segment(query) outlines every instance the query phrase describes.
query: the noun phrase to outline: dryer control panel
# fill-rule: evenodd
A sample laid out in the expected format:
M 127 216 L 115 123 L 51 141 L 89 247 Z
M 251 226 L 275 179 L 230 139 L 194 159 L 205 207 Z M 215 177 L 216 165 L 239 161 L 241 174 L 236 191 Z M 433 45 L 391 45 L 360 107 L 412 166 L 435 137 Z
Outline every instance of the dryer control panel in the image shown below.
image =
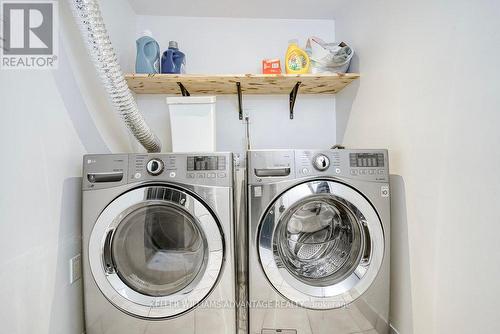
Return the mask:
M 96 189 L 107 188 L 123 184 L 148 181 L 171 182 L 184 184 L 228 187 L 232 186 L 232 153 L 179 153 L 157 154 L 146 153 L 144 154 L 120 154 L 86 155 L 84 159 L 84 174 L 83 189 Z
M 277 150 L 273 151 L 261 150 L 248 151 L 248 179 L 251 184 L 257 184 L 274 183 L 283 180 L 311 177 L 337 177 L 359 179 L 369 181 L 385 182 L 389 180 L 388 159 L 388 155 L 387 150 L 365 150 L 336 149 L 332 150 Z
M 178 182 L 190 184 L 214 186 L 231 186 L 232 182 L 232 153 L 208 153 L 176 154 L 140 154 L 132 155 L 129 164 L 129 182 L 160 180 Z

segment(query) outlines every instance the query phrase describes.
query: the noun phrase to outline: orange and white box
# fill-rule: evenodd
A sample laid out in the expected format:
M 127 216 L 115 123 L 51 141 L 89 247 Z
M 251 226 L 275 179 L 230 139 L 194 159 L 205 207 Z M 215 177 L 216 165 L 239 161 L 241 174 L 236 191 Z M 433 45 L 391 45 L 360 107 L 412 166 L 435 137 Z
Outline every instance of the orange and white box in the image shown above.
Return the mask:
M 262 61 L 262 68 L 263 74 L 281 74 L 281 67 L 280 60 L 278 59 L 267 59 Z

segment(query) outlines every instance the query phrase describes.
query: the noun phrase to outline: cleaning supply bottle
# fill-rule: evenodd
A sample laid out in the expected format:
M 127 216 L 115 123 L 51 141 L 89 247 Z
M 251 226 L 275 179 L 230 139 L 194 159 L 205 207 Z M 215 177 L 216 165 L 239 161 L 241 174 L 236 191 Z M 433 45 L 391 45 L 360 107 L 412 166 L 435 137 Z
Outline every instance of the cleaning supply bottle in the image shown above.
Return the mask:
M 161 73 L 173 74 L 177 74 L 184 73 L 185 59 L 185 54 L 179 50 L 177 41 L 170 41 L 168 49 L 163 53 L 161 60 Z
M 160 50 L 159 45 L 153 37 L 151 32 L 147 30 L 143 32 L 143 36 L 136 40 L 136 45 L 137 49 L 136 64 L 136 73 L 142 73 L 149 74 L 160 73 Z
M 310 65 L 310 61 L 309 57 L 305 51 L 298 46 L 298 40 L 290 40 L 288 48 L 286 54 L 285 60 L 286 74 L 303 74 L 308 73 Z

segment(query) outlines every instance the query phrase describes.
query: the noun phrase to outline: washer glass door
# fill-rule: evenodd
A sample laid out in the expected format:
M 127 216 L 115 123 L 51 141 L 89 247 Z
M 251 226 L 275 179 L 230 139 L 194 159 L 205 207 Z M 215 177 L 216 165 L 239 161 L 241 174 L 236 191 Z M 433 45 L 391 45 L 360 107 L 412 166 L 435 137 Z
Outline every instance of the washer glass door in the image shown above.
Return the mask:
M 259 253 L 261 264 L 268 279 L 277 291 L 292 302 L 304 307 L 315 309 L 328 309 L 342 307 L 356 299 L 364 293 L 375 279 L 382 262 L 384 250 L 384 238 L 381 222 L 371 204 L 357 191 L 341 183 L 328 180 L 315 180 L 298 185 L 284 192 L 269 208 L 263 217 L 259 231 Z
M 179 315 L 192 309 L 205 299 L 215 286 L 221 273 L 224 256 L 223 234 L 216 218 L 201 201 L 186 191 L 168 186 L 149 186 L 135 189 L 121 195 L 107 206 L 99 217 L 93 229 L 89 243 L 89 260 L 92 273 L 97 284 L 104 295 L 111 303 L 126 313 L 143 318 L 166 318 Z
M 289 272 L 297 279 L 315 286 L 328 286 L 343 280 L 347 276 L 354 271 L 362 255 L 364 243 L 362 226 L 357 222 L 353 214 L 346 206 L 327 195 L 310 196 L 299 202 L 291 208 L 276 231 L 276 239 L 279 255 Z

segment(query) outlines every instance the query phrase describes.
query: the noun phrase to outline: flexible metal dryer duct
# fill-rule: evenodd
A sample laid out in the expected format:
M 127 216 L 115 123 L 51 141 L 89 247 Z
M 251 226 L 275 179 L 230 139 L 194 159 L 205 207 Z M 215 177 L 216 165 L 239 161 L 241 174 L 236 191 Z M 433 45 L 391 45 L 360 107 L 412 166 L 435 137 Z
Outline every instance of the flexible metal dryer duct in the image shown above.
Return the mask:
M 109 37 L 103 20 L 97 0 L 68 0 L 72 8 L 76 20 L 80 28 L 81 34 L 86 41 L 87 47 L 97 70 L 113 104 L 118 111 L 127 126 L 136 138 L 148 152 L 161 152 L 161 144 L 159 140 L 147 124 L 138 109 L 137 104 L 125 80 Z

